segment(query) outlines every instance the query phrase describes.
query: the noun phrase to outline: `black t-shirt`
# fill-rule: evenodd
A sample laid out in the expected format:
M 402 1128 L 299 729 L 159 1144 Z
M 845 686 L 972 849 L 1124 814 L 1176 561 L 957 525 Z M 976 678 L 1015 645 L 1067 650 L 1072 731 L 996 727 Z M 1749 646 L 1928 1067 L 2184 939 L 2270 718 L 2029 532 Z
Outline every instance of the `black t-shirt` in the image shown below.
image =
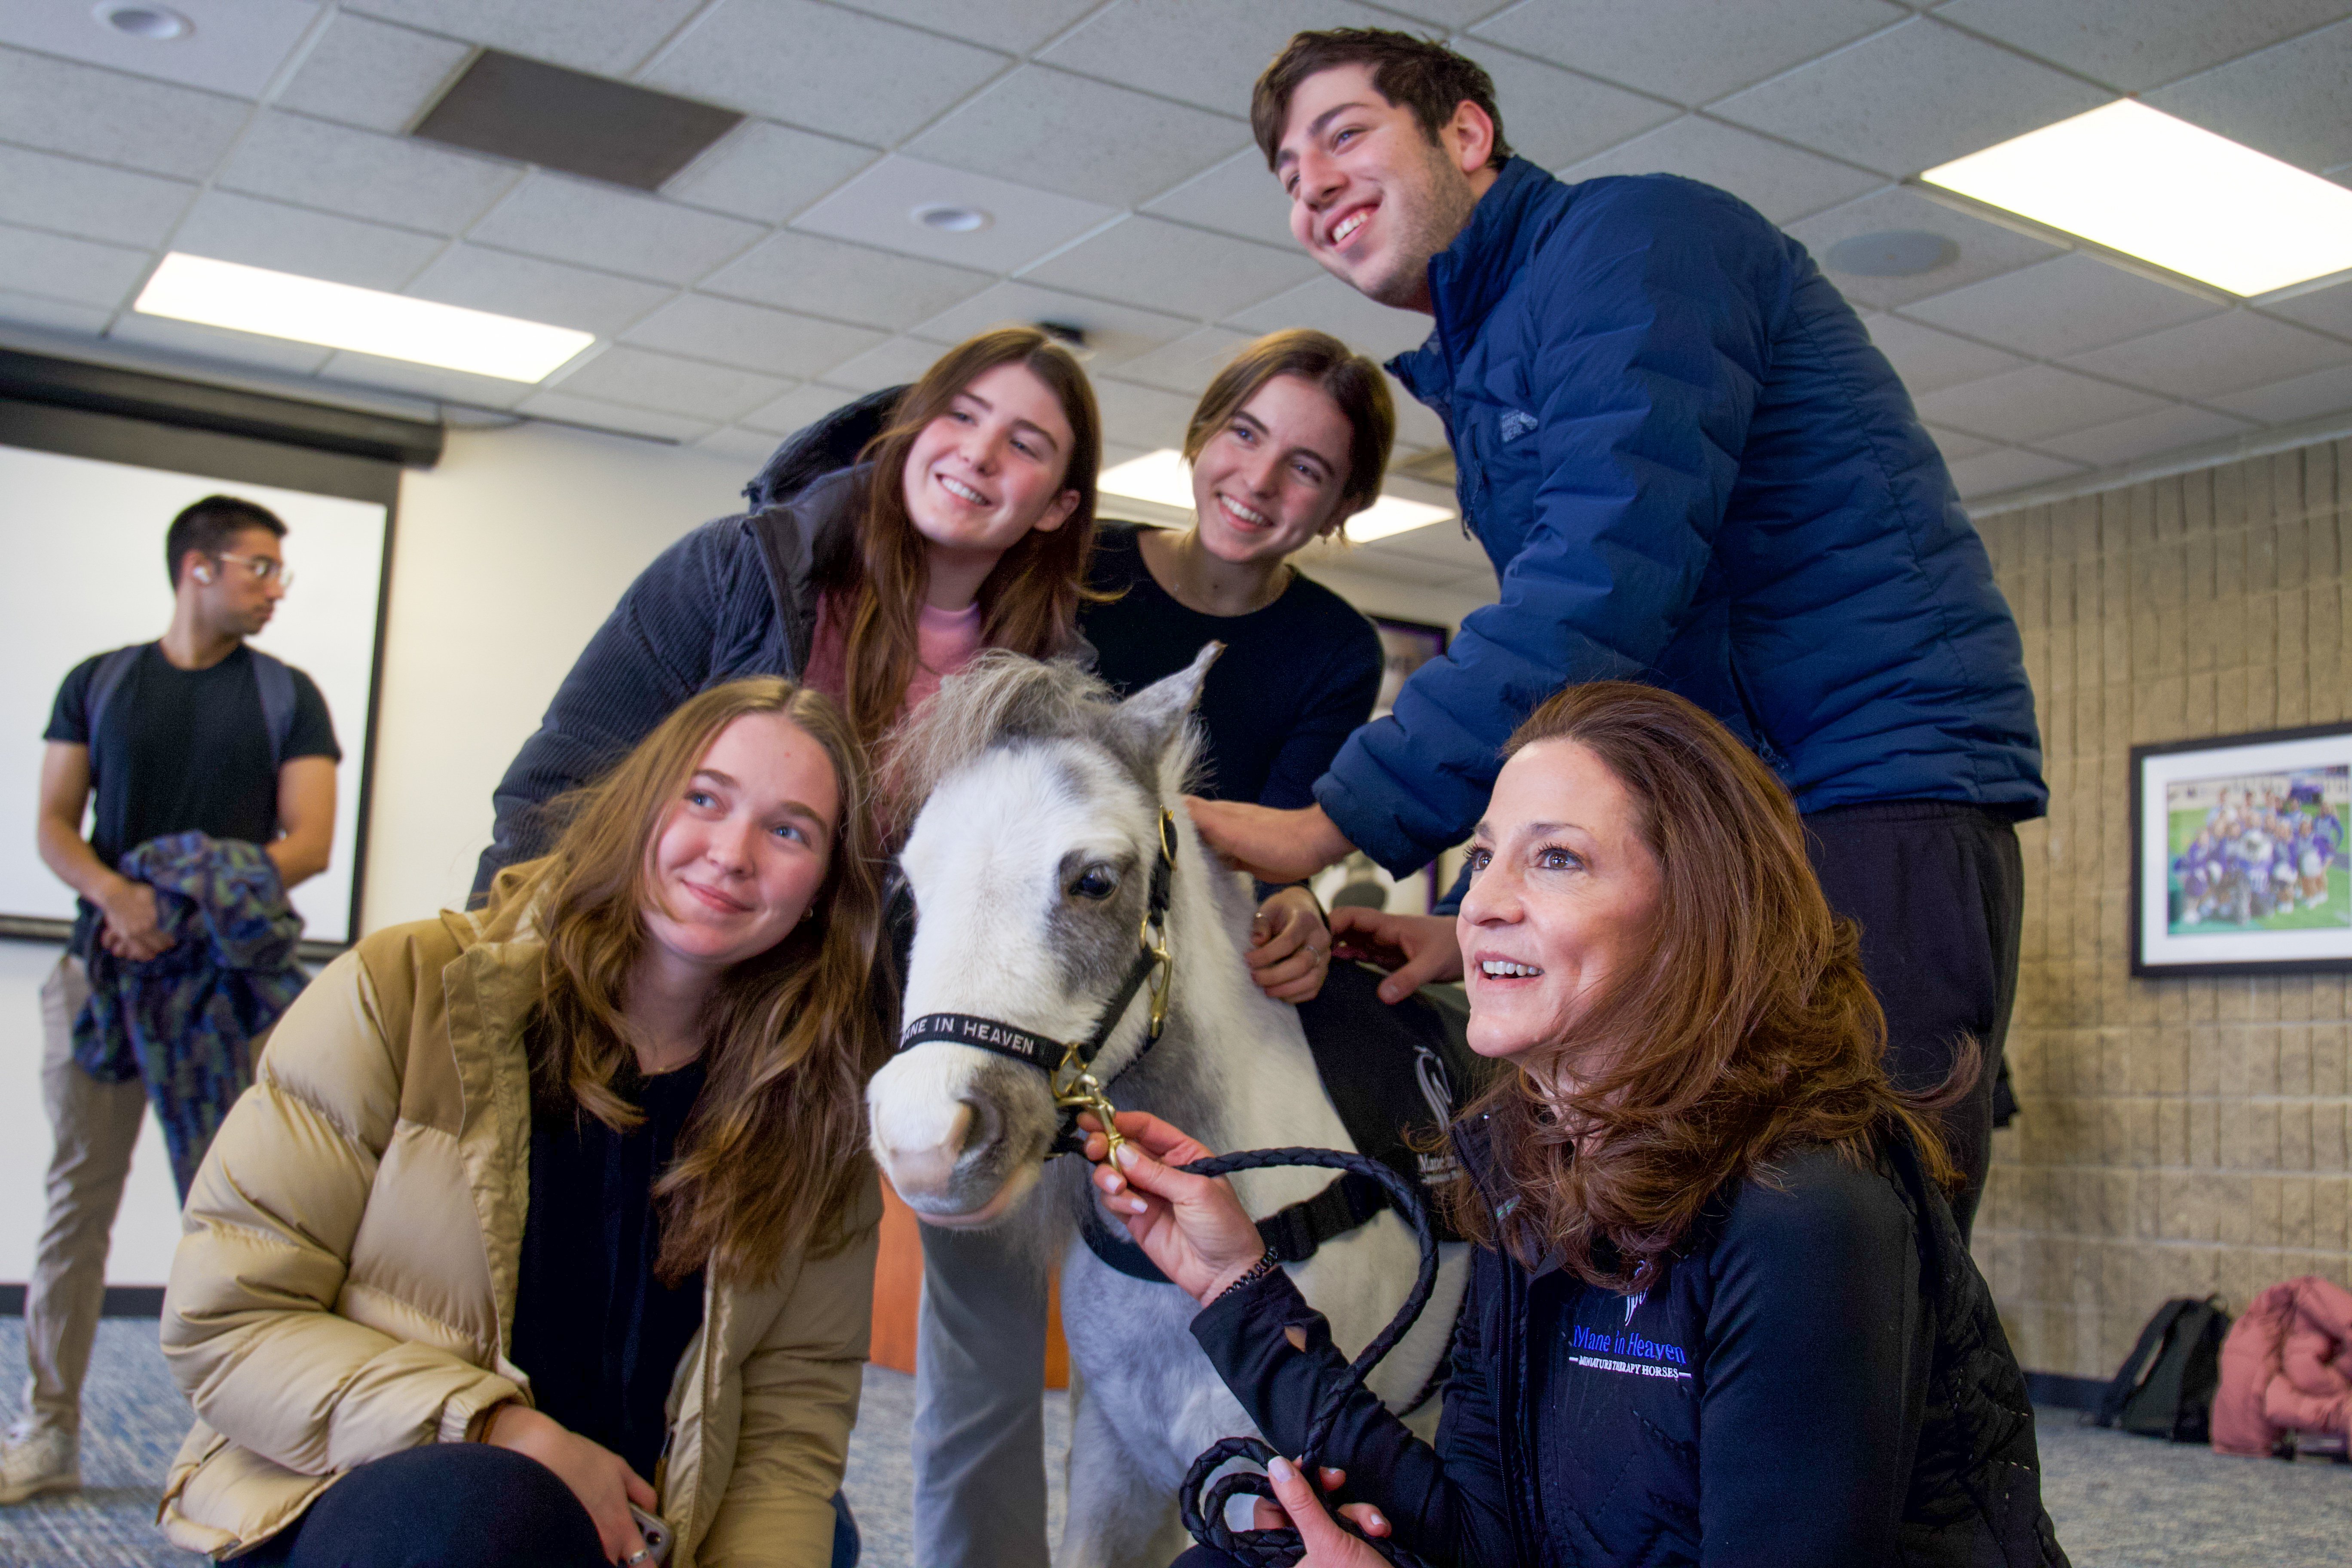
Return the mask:
M 145 647 L 108 700 L 100 720 L 105 733 L 95 745 L 88 726 L 87 700 L 100 655 L 76 666 L 61 683 L 44 740 L 89 746 L 96 805 L 90 844 L 101 860 L 114 867 L 130 849 L 158 837 L 190 831 L 265 846 L 278 836 L 278 784 L 251 651 L 243 646 L 205 670 L 181 670 L 152 644 Z M 297 710 L 281 761 L 313 755 L 341 760 L 325 700 L 307 673 L 291 668 Z
M 679 1362 L 701 1324 L 704 1303 L 701 1270 L 671 1287 L 656 1277 L 660 1238 L 652 1187 L 674 1157 L 677 1139 L 705 1083 L 706 1067 L 699 1060 L 675 1071 L 614 1085 L 646 1117 L 629 1132 L 618 1134 L 568 1100 L 534 1096 L 530 1161 L 530 1202 L 520 1256 L 510 1355 L 530 1378 L 534 1403 L 548 1416 L 621 1456 L 641 1478 L 652 1482 L 667 1434 L 666 1404 Z
M 1369 719 L 1380 689 L 1384 655 L 1371 623 L 1332 591 L 1295 573 L 1287 587 L 1270 605 L 1230 617 L 1203 614 L 1182 605 L 1152 578 L 1137 543 L 1140 525 L 1112 521 L 1102 524 L 1094 557 L 1091 587 L 1121 596 L 1081 608 L 1080 627 L 1097 651 L 1097 671 L 1124 696 L 1184 668 L 1213 639 L 1226 648 L 1208 672 L 1198 710 L 1207 730 L 1202 795 L 1286 809 L 1314 805 L 1312 790 L 1349 735 Z

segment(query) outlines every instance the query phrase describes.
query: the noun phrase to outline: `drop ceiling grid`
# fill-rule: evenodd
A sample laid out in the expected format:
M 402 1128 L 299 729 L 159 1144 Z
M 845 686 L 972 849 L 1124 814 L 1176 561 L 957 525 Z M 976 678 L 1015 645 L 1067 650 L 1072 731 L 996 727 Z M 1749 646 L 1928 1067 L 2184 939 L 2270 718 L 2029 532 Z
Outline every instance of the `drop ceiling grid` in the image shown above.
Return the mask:
M 2061 23 L 2033 0 L 1755 0 L 1726 36 L 1716 0 L 1322 1 L 1276 24 L 1258 0 L 1190 0 L 1205 47 L 1175 62 L 1167 0 L 350 0 L 327 7 L 257 100 L 0 46 L 0 166 L 37 172 L 0 195 L 0 318 L 78 331 L 102 310 L 114 334 L 295 374 L 316 356 L 281 343 L 131 324 L 126 297 L 171 246 L 516 313 L 545 312 L 599 333 L 602 349 L 562 380 L 494 401 L 619 410 L 622 427 L 746 449 L 825 397 L 917 363 L 927 345 L 998 309 L 1097 319 L 1113 441 L 1156 445 L 1220 348 L 1277 324 L 1321 323 L 1383 353 L 1417 342 L 1427 321 L 1369 305 L 1301 261 L 1242 121 L 1248 63 L 1295 26 L 1370 20 L 1442 27 L 1494 70 L 1528 151 L 1572 176 L 1656 167 L 1726 184 L 1815 248 L 1873 227 L 1928 226 L 1960 239 L 1960 258 L 1920 280 L 1843 279 L 1930 412 L 1989 405 L 2020 371 L 2080 395 L 2063 411 L 1937 417 L 1968 490 L 1987 476 L 2076 471 L 2146 442 L 2304 419 L 2352 385 L 2352 284 L 2266 308 L 2227 310 L 1921 200 L 1894 177 L 2129 89 L 2204 122 L 2242 121 L 2267 149 L 2327 173 L 2352 169 L 2352 119 L 2339 107 L 2276 129 L 2352 51 L 2352 2 L 2289 0 L 2219 14 L 2191 0 L 2078 0 Z M 389 137 L 438 93 L 452 59 L 483 43 L 662 87 L 691 81 L 756 116 L 656 196 L 635 197 Z M 871 226 L 807 272 L 747 270 L 766 247 L 816 240 L 802 218 L 902 150 L 1097 203 L 1103 216 L 1039 254 L 954 273 L 937 241 Z M 721 47 L 786 13 L 854 58 L 898 47 L 953 92 L 838 91 L 858 70 L 786 93 L 799 61 Z M 1118 110 L 1163 132 L 1113 149 L 1057 147 L 1014 96 L 1030 82 L 1055 89 L 1048 110 Z M 1202 280 L 1150 246 L 1156 236 L 1195 256 L 1234 258 L 1231 275 Z M 309 374 L 391 383 L 381 363 L 334 354 Z M 907 307 L 855 276 L 861 255 L 877 274 L 910 268 Z M 304 125 L 331 155 L 332 179 L 300 158 Z

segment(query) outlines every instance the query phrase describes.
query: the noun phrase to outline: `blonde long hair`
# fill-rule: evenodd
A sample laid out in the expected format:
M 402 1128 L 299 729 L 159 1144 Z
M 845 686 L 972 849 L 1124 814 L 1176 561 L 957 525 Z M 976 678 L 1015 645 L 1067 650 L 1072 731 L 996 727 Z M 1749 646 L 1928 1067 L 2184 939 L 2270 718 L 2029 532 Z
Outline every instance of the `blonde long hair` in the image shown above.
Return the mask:
M 491 935 L 514 935 L 528 919 L 545 939 L 541 987 L 525 1028 L 536 1093 L 565 1100 L 618 1131 L 636 1126 L 642 1115 L 614 1086 L 635 1063 L 624 1014 L 625 983 L 646 938 L 650 850 L 681 791 L 722 729 L 746 714 L 779 714 L 814 739 L 830 758 L 841 795 L 827 874 L 807 918 L 768 951 L 734 965 L 719 979 L 704 1008 L 706 1083 L 655 1192 L 663 1224 L 657 1273 L 673 1283 L 707 1266 L 719 1276 L 753 1280 L 772 1273 L 794 1247 L 831 1250 L 851 1239 L 844 1221 L 866 1169 L 864 1082 L 887 1057 L 888 1041 L 871 979 L 880 935 L 882 901 L 863 754 L 837 705 L 822 694 L 778 678 L 753 678 L 712 688 L 684 702 L 604 778 L 566 800 L 568 822 L 549 857 L 500 876 L 488 911 Z

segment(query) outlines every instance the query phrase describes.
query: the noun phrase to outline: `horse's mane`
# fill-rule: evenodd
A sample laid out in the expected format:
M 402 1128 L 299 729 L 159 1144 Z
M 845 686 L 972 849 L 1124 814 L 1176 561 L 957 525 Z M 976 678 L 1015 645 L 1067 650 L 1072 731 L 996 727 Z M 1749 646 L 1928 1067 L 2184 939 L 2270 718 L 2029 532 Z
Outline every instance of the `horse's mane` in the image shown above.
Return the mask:
M 1013 742 L 1071 739 L 1109 748 L 1155 798 L 1161 762 L 1156 747 L 1147 755 L 1143 735 L 1118 721 L 1118 699 L 1108 683 L 1067 658 L 1042 661 L 1003 649 L 989 649 L 941 683 L 940 692 L 892 736 L 890 767 L 899 798 L 919 804 L 946 778 L 987 751 Z M 1176 775 L 1189 782 L 1201 747 L 1196 724 L 1184 724 Z

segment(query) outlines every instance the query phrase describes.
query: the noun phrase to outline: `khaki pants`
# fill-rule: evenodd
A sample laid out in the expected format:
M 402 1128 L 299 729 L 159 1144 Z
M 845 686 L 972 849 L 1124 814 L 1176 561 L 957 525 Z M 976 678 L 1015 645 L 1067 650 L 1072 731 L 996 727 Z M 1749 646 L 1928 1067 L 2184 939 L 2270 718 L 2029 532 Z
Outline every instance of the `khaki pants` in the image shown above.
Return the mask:
M 46 1181 L 47 1214 L 26 1295 L 25 1342 L 30 1372 L 25 1411 L 34 1426 L 78 1434 L 79 1396 L 102 1307 L 110 1232 L 128 1173 L 146 1102 L 142 1081 L 101 1084 L 77 1065 L 72 1057 L 72 1025 L 89 992 L 82 962 L 67 954 L 44 984 L 41 993 L 45 1040 L 42 1073 L 44 1101 L 56 1142 Z

